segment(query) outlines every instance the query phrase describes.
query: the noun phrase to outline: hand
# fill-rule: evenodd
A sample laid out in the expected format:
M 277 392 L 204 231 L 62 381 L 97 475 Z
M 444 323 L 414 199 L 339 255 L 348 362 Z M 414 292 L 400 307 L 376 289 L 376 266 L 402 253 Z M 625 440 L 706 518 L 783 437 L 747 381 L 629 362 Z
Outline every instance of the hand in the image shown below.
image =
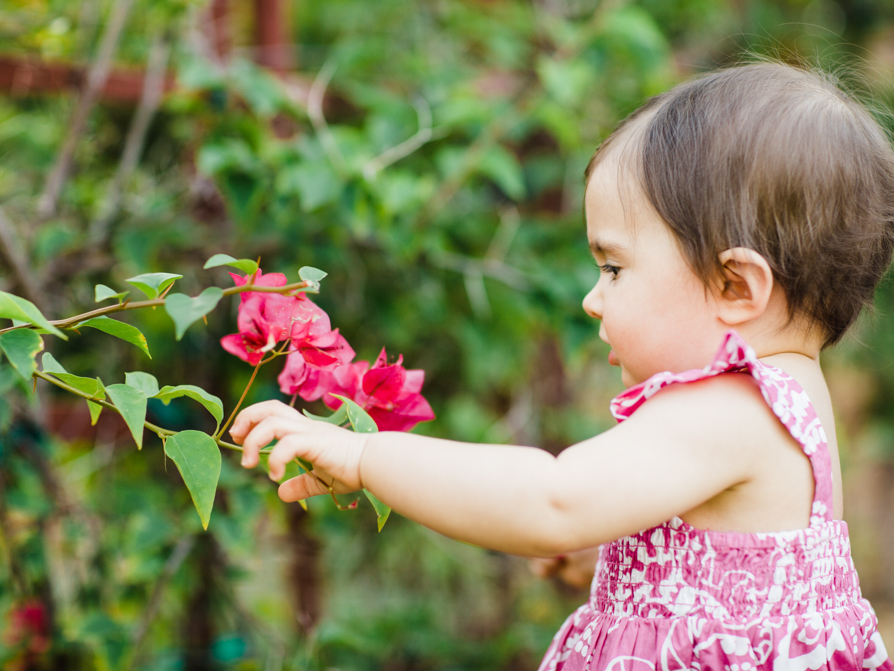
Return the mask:
M 267 401 L 247 407 L 237 415 L 230 432 L 235 442 L 243 446 L 242 466 L 250 469 L 258 464 L 260 449 L 274 440 L 279 440 L 268 456 L 269 477 L 276 482 L 283 477 L 286 465 L 297 456 L 315 465 L 312 474 L 302 474 L 283 483 L 278 490 L 282 501 L 295 501 L 317 495 L 329 493 L 329 486 L 336 493 L 344 493 L 361 489 L 360 460 L 369 434 L 358 434 L 327 423 L 309 419 L 293 408 L 279 401 Z
M 546 578 L 555 576 L 567 584 L 580 588 L 588 587 L 592 581 L 596 563 L 598 559 L 599 547 L 594 547 L 551 558 L 537 558 L 529 560 L 529 565 L 532 571 L 541 578 Z

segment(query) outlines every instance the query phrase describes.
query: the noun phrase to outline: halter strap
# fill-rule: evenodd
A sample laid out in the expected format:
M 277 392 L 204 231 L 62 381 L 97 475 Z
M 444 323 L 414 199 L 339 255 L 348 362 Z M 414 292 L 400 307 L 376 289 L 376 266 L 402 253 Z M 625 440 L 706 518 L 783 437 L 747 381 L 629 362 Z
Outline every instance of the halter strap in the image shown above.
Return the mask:
M 613 416 L 620 422 L 628 418 L 644 403 L 656 393 L 670 384 L 693 382 L 729 372 L 748 372 L 757 382 L 766 403 L 799 444 L 811 463 L 815 485 L 810 521 L 811 527 L 833 520 L 833 498 L 831 460 L 824 430 L 813 406 L 800 384 L 781 369 L 767 365 L 758 360 L 754 351 L 736 332 L 731 330 L 726 335 L 711 364 L 703 369 L 695 369 L 677 374 L 665 372 L 654 375 L 644 382 L 629 388 L 614 398 L 610 407 Z

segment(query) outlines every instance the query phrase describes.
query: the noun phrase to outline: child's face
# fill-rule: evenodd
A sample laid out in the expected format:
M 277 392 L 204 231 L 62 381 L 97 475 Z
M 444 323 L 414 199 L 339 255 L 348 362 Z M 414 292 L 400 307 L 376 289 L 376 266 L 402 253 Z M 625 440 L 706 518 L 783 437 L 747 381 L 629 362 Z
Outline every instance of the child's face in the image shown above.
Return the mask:
M 601 266 L 599 281 L 583 300 L 583 307 L 588 314 L 601 320 L 599 337 L 613 347 L 608 362 L 621 367 L 623 384 L 630 386 L 640 383 L 654 374 L 665 371 L 679 372 L 708 365 L 727 328 L 718 317 L 714 298 L 688 266 L 672 234 L 631 177 L 623 174 L 620 180 L 618 162 L 610 155 L 605 157 L 590 176 L 585 198 L 588 239 L 597 263 Z

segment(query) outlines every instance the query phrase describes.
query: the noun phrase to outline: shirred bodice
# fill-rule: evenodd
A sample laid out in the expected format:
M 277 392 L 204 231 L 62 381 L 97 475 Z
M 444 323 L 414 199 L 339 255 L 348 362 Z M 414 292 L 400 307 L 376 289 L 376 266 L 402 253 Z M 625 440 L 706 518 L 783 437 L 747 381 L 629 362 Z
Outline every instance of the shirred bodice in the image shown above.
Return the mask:
M 810 613 L 858 603 L 861 598 L 857 576 L 851 557 L 846 523 L 839 521 L 824 522 L 814 527 L 783 532 L 752 534 L 706 531 L 693 528 L 677 517 L 667 523 L 605 545 L 601 550 L 589 604 L 594 610 L 615 616 L 656 617 L 703 617 L 722 620 L 749 621 L 760 618 Z

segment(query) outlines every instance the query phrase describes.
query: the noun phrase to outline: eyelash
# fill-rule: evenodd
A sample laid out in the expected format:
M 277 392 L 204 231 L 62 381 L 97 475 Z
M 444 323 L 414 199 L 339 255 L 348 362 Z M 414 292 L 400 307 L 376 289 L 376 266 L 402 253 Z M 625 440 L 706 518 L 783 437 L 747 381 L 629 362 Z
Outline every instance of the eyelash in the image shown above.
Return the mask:
M 619 267 L 608 264 L 601 265 L 597 263 L 597 265 L 601 272 L 608 274 L 610 272 L 613 276 L 612 280 L 617 277 L 620 270 Z

